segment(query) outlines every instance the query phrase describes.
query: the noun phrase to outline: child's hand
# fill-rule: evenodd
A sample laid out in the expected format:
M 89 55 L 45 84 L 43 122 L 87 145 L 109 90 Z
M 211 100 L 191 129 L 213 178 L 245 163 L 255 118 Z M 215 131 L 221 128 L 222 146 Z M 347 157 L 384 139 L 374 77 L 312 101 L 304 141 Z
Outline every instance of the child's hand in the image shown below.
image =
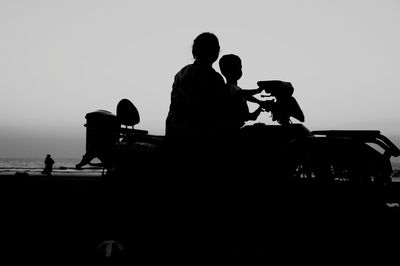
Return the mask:
M 259 87 L 255 90 L 256 92 L 256 94 L 262 93 L 262 92 L 264 89 L 260 87 Z
M 252 120 L 253 121 L 257 119 L 260 114 L 263 110 L 263 109 L 261 106 L 254 111 L 254 112 L 249 114 L 249 120 Z

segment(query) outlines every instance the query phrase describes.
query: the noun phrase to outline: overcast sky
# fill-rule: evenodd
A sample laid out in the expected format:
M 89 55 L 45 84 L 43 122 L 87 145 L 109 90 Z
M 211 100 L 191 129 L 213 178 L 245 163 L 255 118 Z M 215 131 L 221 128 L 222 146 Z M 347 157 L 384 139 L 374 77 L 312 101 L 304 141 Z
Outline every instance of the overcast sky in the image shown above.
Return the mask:
M 306 116 L 305 125 L 310 129 L 379 129 L 388 136 L 400 136 L 400 1 L 396 0 L 311 0 L 241 1 L 223 0 L 180 1 L 64 0 L 0 0 L 0 157 L 42 157 L 49 152 L 55 157 L 81 157 L 85 151 L 85 114 L 100 109 L 108 110 L 114 113 L 118 101 L 123 98 L 129 98 L 141 112 L 141 122 L 136 128 L 146 129 L 155 134 L 164 134 L 173 77 L 183 66 L 192 62 L 191 47 L 193 39 L 203 31 L 214 32 L 220 40 L 221 54 L 236 53 L 242 58 L 244 75 L 238 84 L 244 88 L 254 88 L 258 80 L 279 79 L 292 82 L 296 97 Z M 271 123 L 268 112 L 260 116 L 260 122 Z M 214 68 L 219 71 L 217 63 Z

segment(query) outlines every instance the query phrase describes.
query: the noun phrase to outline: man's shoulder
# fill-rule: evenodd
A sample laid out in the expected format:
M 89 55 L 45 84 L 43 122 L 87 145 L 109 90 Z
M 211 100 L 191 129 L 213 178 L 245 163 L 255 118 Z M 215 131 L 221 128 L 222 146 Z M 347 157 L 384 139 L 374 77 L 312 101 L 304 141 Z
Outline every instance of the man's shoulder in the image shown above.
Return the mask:
M 186 65 L 180 69 L 177 73 L 177 74 L 186 72 L 192 70 L 193 70 L 194 67 L 193 64 L 190 64 Z
M 182 68 L 175 74 L 175 79 L 180 79 L 187 76 L 192 72 L 193 72 L 193 66 L 194 65 L 190 64 L 188 65 L 187 65 Z
M 195 80 L 198 78 L 204 77 L 208 77 L 208 79 L 213 80 L 214 83 L 219 84 L 225 84 L 224 80 L 221 74 L 216 71 L 212 68 L 208 68 L 206 69 L 199 67 L 194 64 L 191 64 L 184 66 L 180 71 L 176 73 L 175 77 L 175 81 L 191 80 Z

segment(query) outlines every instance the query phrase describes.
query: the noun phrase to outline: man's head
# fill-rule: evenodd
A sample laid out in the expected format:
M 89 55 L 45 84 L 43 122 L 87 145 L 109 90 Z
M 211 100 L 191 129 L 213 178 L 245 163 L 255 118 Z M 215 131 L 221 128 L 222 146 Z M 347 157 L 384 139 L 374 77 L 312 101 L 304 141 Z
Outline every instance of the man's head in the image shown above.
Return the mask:
M 193 44 L 192 48 L 192 52 L 194 59 L 204 61 L 211 63 L 215 62 L 217 59 L 219 55 L 220 48 L 218 38 L 213 34 L 208 32 L 204 32 L 197 36 L 194 41 Z
M 220 61 L 219 59 L 219 64 L 221 72 L 225 77 L 228 80 L 232 81 L 236 81 L 240 79 L 242 75 L 242 66 L 240 57 L 236 55 L 232 54 L 228 54 L 221 57 Z

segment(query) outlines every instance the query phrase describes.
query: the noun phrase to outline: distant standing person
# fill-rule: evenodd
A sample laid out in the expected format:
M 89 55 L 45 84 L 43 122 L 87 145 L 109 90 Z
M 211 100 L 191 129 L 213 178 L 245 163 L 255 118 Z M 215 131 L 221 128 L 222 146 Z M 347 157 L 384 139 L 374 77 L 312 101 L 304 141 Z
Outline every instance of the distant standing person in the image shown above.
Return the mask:
M 47 155 L 44 162 L 45 163 L 45 167 L 42 172 L 44 174 L 48 174 L 46 175 L 51 176 L 52 168 L 53 168 L 54 160 L 52 159 L 50 154 L 47 154 Z

